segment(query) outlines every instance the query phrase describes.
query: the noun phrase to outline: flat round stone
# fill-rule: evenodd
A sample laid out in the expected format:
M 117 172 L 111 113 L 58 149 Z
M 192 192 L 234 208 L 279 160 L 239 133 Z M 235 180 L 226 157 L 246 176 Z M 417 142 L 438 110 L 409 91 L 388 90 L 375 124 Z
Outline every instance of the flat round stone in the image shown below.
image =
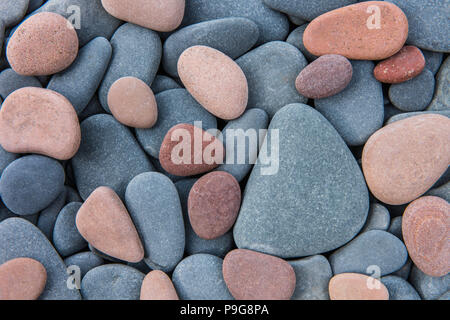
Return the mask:
M 147 274 L 143 281 L 141 289 L 140 300 L 179 300 L 177 293 L 171 280 L 166 273 L 158 270 L 154 270 Z
M 386 287 L 377 279 L 365 275 L 353 273 L 345 273 L 334 276 L 330 281 L 329 288 L 330 300 L 389 300 L 389 293 Z

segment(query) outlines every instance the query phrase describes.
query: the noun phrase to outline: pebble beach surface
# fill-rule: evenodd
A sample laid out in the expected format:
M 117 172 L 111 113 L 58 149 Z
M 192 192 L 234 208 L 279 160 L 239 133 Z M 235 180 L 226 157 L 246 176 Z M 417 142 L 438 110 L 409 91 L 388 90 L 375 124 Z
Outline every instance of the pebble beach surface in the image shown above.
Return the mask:
M 450 300 L 450 83 L 449 1 L 398 0 L 376 1 L 336 0 L 0 0 L 0 300 Z

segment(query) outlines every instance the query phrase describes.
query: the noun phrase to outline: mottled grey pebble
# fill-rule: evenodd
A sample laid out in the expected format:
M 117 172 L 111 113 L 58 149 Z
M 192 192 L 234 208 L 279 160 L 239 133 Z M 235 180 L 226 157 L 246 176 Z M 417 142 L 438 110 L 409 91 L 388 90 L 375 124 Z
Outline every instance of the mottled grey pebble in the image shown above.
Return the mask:
M 0 95 L 4 100 L 11 93 L 16 90 L 21 88 L 28 87 L 36 87 L 41 88 L 42 86 L 38 79 L 32 76 L 23 76 L 18 74 L 13 70 L 11 68 L 7 68 L 0 73 Z
M 152 91 L 155 95 L 161 92 L 168 90 L 174 89 L 181 88 L 181 87 L 176 81 L 171 78 L 170 77 L 161 75 L 157 75 L 154 80 L 151 86 Z
M 317 57 L 309 52 L 306 48 L 303 43 L 303 35 L 305 30 L 308 25 L 309 24 L 303 24 L 292 31 L 289 35 L 286 41 L 288 43 L 298 48 L 306 58 L 306 59 L 311 62 L 318 58 Z
M 19 156 L 20 155 L 8 152 L 5 150 L 0 146 L 0 176 L 5 168 L 12 162 L 18 158 Z
M 413 264 L 411 259 L 408 257 L 407 261 L 404 266 L 400 268 L 400 269 L 390 275 L 392 275 L 397 276 L 406 280 L 408 280 L 411 270 Z
M 291 22 L 296 25 L 300 26 L 306 23 L 307 23 L 307 21 L 301 18 L 290 15 L 288 15 L 288 17 L 290 21 Z
M 82 279 L 86 273 L 90 270 L 94 268 L 104 264 L 104 260 L 100 257 L 91 252 L 87 251 L 88 252 L 81 252 L 68 257 L 64 261 L 67 267 L 76 266 L 80 268 L 80 273 Z
M 103 114 L 106 112 L 105 111 L 101 105 L 98 98 L 98 95 L 94 95 L 94 96 L 88 104 L 84 109 L 79 115 L 79 118 L 80 122 L 94 115 L 99 114 Z
M 30 215 L 26 216 L 21 216 L 17 215 L 12 212 L 6 207 L 4 205 L 0 200 L 0 222 L 1 222 L 9 218 L 14 218 L 14 217 L 18 218 L 22 218 L 30 222 L 35 225 L 36 225 L 39 215 L 39 214 Z
M 78 231 L 75 222 L 76 214 L 83 203 L 77 202 L 73 202 L 68 204 L 62 209 L 57 218 L 55 224 L 53 232 L 53 243 L 55 248 L 62 257 L 66 257 L 78 252 L 87 247 L 87 243 Z
M 390 124 L 394 122 L 398 121 L 415 116 L 425 114 L 438 114 L 450 117 L 450 108 L 449 110 L 435 111 L 428 111 L 410 112 L 402 113 L 392 116 L 386 123 L 386 125 Z
M 450 110 L 450 57 L 447 57 L 440 69 L 436 77 L 436 88 L 433 99 L 431 103 L 426 109 L 430 111 L 445 110 Z
M 424 67 L 429 70 L 435 75 L 438 71 L 442 63 L 444 55 L 442 52 L 436 52 L 425 50 L 421 49 L 423 50 L 421 50 L 424 56 L 426 61 L 426 66 Z
M 443 185 L 437 188 L 430 189 L 425 195 L 428 196 L 434 196 L 439 197 L 446 200 L 448 202 L 450 202 L 450 182 L 448 182 Z
M 53 231 L 56 220 L 59 213 L 65 205 L 66 201 L 67 190 L 63 188 L 63 190 L 58 196 L 48 207 L 41 211 L 37 224 L 37 226 L 41 231 L 49 240 L 53 240 Z
M 399 277 L 395 276 L 387 276 L 380 279 L 383 284 L 387 287 L 389 294 L 389 300 L 421 300 L 419 295 L 412 285 L 405 280 Z
M 402 216 L 397 216 L 399 217 L 394 217 L 391 221 L 390 228 L 389 226 L 388 232 L 394 235 L 398 238 L 403 241 L 402 230 Z
M 425 300 L 435 300 L 439 298 L 443 294 L 450 290 L 450 273 L 444 276 L 440 277 L 433 277 L 429 276 L 424 273 L 413 264 L 410 277 L 410 282 L 415 288 L 421 297 Z
M 66 198 L 65 203 L 67 204 L 73 202 L 83 202 L 83 201 L 76 190 L 75 189 L 71 187 L 66 185 L 65 188 L 67 193 L 66 194 Z
M 0 0 L 0 19 L 5 23 L 6 27 L 10 27 L 15 25 L 20 22 L 26 13 L 29 4 L 29 0 Z
M 366 223 L 361 232 L 366 232 L 372 230 L 378 230 L 387 231 L 389 227 L 390 223 L 390 215 L 388 210 L 383 206 L 377 203 L 371 203 L 368 217 Z

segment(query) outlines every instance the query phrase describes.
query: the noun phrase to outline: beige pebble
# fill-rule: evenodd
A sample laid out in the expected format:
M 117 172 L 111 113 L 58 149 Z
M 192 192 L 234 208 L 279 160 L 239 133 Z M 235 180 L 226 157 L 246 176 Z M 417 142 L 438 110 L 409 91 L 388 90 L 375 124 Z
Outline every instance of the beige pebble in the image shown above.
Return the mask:
M 154 270 L 147 274 L 143 281 L 141 289 L 140 300 L 179 300 L 179 298 L 171 280 L 166 273 L 159 270 Z
M 329 294 L 331 300 L 389 300 L 389 293 L 384 284 L 377 279 L 362 274 L 350 273 L 345 273 L 334 276 L 329 283 Z

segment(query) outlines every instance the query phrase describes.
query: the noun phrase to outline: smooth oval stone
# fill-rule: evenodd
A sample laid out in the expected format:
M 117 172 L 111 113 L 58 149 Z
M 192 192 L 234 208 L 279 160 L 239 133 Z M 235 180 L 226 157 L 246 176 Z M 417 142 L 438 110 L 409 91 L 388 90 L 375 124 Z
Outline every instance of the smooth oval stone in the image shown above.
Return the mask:
M 409 33 L 407 43 L 428 50 L 442 52 L 450 52 L 450 41 L 448 35 L 450 32 L 450 27 L 448 22 L 448 18 L 450 14 L 450 7 L 448 1 L 426 1 L 426 2 L 419 0 L 387 0 L 401 8 L 407 17 L 409 25 Z
M 50 205 L 63 190 L 64 186 L 64 170 L 60 164 L 55 160 L 45 157 L 37 155 L 30 155 L 18 159 L 12 162 L 3 172 L 0 181 L 0 193 L 3 203 L 14 213 L 20 215 L 31 215 L 36 213 Z
M 5 150 L 0 146 L 0 177 L 3 171 L 8 165 L 19 157 L 19 155 L 12 153 L 8 152 Z
M 147 274 L 144 279 L 142 285 L 140 295 L 140 300 L 179 300 L 178 296 L 171 280 L 168 275 L 163 272 L 158 270 L 154 270 Z
M 443 61 L 444 55 L 442 52 L 436 52 L 425 50 L 421 50 L 425 58 L 426 63 L 425 67 L 429 70 L 435 75 L 438 71 Z
M 369 1 L 355 4 L 334 10 L 326 13 L 315 19 L 309 24 L 304 33 L 304 44 L 308 51 L 317 56 L 328 54 L 337 54 L 345 56 L 349 59 L 364 60 L 381 60 L 390 57 L 399 51 L 403 47 L 408 35 L 408 21 L 405 15 L 400 8 L 390 3 L 382 1 Z
M 236 59 L 245 53 L 253 47 L 258 39 L 259 35 L 259 30 L 257 24 L 247 18 L 231 17 L 230 18 L 218 19 L 194 24 L 181 29 L 171 34 L 164 43 L 162 63 L 165 71 L 171 76 L 178 77 L 177 63 L 182 53 L 190 47 L 197 45 L 201 45 L 210 47 L 222 52 L 232 59 Z
M 223 259 L 209 254 L 196 254 L 187 257 L 180 262 L 175 269 L 172 275 L 172 281 L 181 300 L 233 300 L 233 297 L 230 293 L 225 283 L 222 272 Z
M 156 102 L 158 106 L 158 120 L 152 128 L 146 129 L 136 129 L 136 136 L 143 149 L 153 157 L 158 158 L 161 145 L 166 134 L 174 126 L 183 123 L 193 124 L 197 121 L 201 121 L 204 130 L 217 128 L 217 119 L 206 110 L 191 96 L 187 90 L 183 89 L 175 89 L 173 90 L 168 90 L 156 95 Z
M 181 88 L 179 84 L 176 81 L 169 77 L 161 75 L 157 75 L 154 80 L 151 86 L 152 91 L 156 94 L 160 93 L 167 90 L 176 89 Z
M 286 42 L 294 46 L 299 49 L 308 61 L 313 61 L 318 58 L 317 57 L 317 56 L 312 55 L 305 47 L 303 41 L 303 36 L 304 32 L 308 25 L 308 23 L 304 23 L 292 31 L 286 40 Z
M 13 70 L 11 68 L 7 68 L 0 73 L 0 96 L 5 99 L 13 92 L 18 89 L 26 87 L 36 87 L 41 88 L 42 86 L 38 79 L 32 76 L 23 76 L 18 74 Z
M 89 251 L 85 252 L 81 252 L 67 257 L 64 261 L 67 267 L 75 266 L 80 268 L 80 275 L 82 279 L 87 272 L 92 269 L 99 266 L 104 264 L 104 260 L 100 257 Z
M 249 178 L 238 218 L 234 228 L 234 238 L 238 247 L 253 250 L 286 258 L 295 258 L 322 253 L 338 248 L 352 239 L 361 229 L 365 222 L 369 208 L 369 199 L 363 176 L 354 157 L 332 125 L 318 112 L 306 105 L 292 104 L 281 109 L 272 120 L 262 150 L 278 151 L 279 155 L 275 163 L 261 154 Z M 279 134 L 279 149 L 271 149 L 278 144 L 277 133 Z M 282 198 L 273 195 L 282 194 Z
M 425 69 L 425 58 L 421 50 L 414 46 L 405 46 L 397 53 L 388 59 L 378 63 L 374 70 L 374 75 L 377 80 L 384 83 L 401 83 L 414 78 L 420 74 Z
M 333 269 L 334 274 L 353 272 L 363 274 L 370 273 L 371 266 L 378 266 L 381 276 L 389 274 L 398 270 L 405 264 L 408 256 L 406 248 L 402 242 L 395 236 L 387 232 L 379 230 L 371 230 L 361 234 L 345 246 L 334 252 L 329 258 L 330 263 Z
M 408 81 L 401 83 L 391 85 L 389 89 L 389 98 L 393 105 L 399 109 L 408 112 L 424 110 L 430 103 L 433 97 L 435 82 L 433 74 L 425 68 L 422 73 L 416 77 Z
M 223 159 L 225 155 L 224 147 L 221 141 L 209 133 L 201 129 L 189 124 L 178 124 L 170 129 L 162 142 L 159 154 L 159 159 L 162 167 L 168 172 L 174 175 L 181 176 L 191 176 L 207 172 L 216 168 L 223 163 Z
M 50 75 L 61 71 L 70 66 L 77 56 L 79 43 L 76 32 L 72 25 L 68 23 L 66 19 L 60 15 L 53 13 L 39 13 L 32 16 L 23 22 L 12 35 L 8 42 L 7 49 L 7 58 L 13 70 L 19 74 L 28 76 L 45 75 Z
M 442 65 L 436 77 L 436 88 L 435 92 L 434 97 L 431 103 L 427 108 L 427 110 L 431 111 L 446 110 L 450 110 L 450 60 L 448 57 Z
M 167 0 L 163 1 L 157 0 L 101 0 L 102 5 L 109 14 L 119 19 L 150 29 L 163 32 L 166 32 L 174 30 L 181 24 L 184 14 L 185 4 L 185 0 Z
M 405 280 L 399 277 L 395 276 L 387 276 L 380 279 L 383 284 L 385 285 L 388 290 L 389 294 L 389 300 L 421 300 L 419 295 L 412 285 Z
M 99 89 L 99 100 L 104 109 L 109 112 L 107 101 L 107 95 L 112 84 L 117 80 L 123 77 L 132 76 L 140 79 L 150 86 L 158 70 L 162 53 L 162 48 L 161 41 L 157 33 L 153 31 L 130 23 L 126 23 L 117 29 L 110 41 L 113 51 L 110 63 Z
M 138 262 L 142 260 L 144 256 L 144 249 L 136 229 L 126 208 L 118 196 L 112 189 L 105 187 L 98 187 L 86 200 L 78 211 L 76 218 L 76 226 L 82 237 L 94 247 L 103 252 L 115 258 L 125 261 L 134 262 Z
M 89 42 L 83 47 L 80 50 L 77 58 L 69 68 L 60 73 L 53 76 L 47 86 L 47 88 L 57 92 L 66 97 L 72 103 L 78 115 L 84 110 L 96 92 L 102 80 L 108 66 L 112 53 L 112 49 L 108 40 L 102 37 L 97 37 Z
M 151 172 L 141 174 L 135 177 L 129 184 L 126 190 L 125 196 L 125 200 L 128 210 L 142 240 L 145 252 L 144 261 L 149 267 L 167 272 L 172 271 L 178 263 L 183 257 L 185 242 L 184 224 L 179 197 L 176 188 L 170 179 L 159 173 Z
M 158 112 L 157 103 L 154 94 L 148 85 L 140 79 L 133 77 L 123 77 L 114 82 L 109 91 L 107 100 L 109 108 L 114 117 L 121 123 L 130 127 L 141 128 L 150 128 L 157 122 Z
M 16 24 L 20 22 L 20 21 L 26 13 L 29 4 L 29 0 L 13 0 L 15 1 L 2 0 L 0 3 L 0 19 L 4 22 L 6 27 L 14 26 Z
M 63 96 L 53 91 L 39 88 L 26 87 L 18 90 L 9 95 L 2 105 L 0 112 L 0 143 L 5 150 L 15 153 L 38 153 L 61 160 L 66 160 L 72 158 L 79 148 L 81 136 L 80 127 L 76 113 L 70 102 Z
M 197 45 L 186 49 L 181 55 L 178 61 L 178 70 L 179 76 L 184 85 L 189 92 L 204 108 L 217 117 L 226 120 L 230 120 L 238 118 L 246 110 L 248 99 L 248 87 L 247 80 L 242 70 L 233 60 L 218 50 L 205 46 Z M 219 76 L 217 70 L 222 70 Z
M 111 188 L 121 197 L 123 197 L 126 187 L 133 177 L 143 172 L 153 171 L 154 169 L 152 165 L 130 131 L 124 126 L 117 122 L 111 115 L 100 114 L 90 117 L 81 123 L 82 135 L 82 142 L 79 151 L 71 161 L 73 168 L 77 186 L 80 196 L 85 200 L 93 190 L 100 186 L 107 186 Z
M 65 187 L 62 192 L 58 196 L 50 205 L 40 212 L 38 220 L 36 225 L 46 237 L 50 240 L 52 240 L 54 227 L 57 217 L 59 213 L 62 209 L 66 203 L 66 199 L 67 193 Z
M 279 41 L 275 41 L 263 45 L 249 52 L 235 61 L 243 71 L 247 79 L 249 91 L 248 108 L 259 108 L 265 110 L 271 119 L 277 111 L 286 105 L 292 103 L 307 103 L 307 98 L 300 95 L 295 88 L 295 79 L 303 68 L 307 66 L 307 61 L 299 50 L 293 46 L 287 43 Z
M 75 253 L 87 247 L 87 243 L 78 231 L 75 221 L 76 217 L 78 211 L 83 204 L 78 202 L 70 203 L 63 208 L 59 214 L 56 220 L 53 232 L 53 243 L 55 248 L 62 257 L 66 257 Z
M 0 223 L 0 265 L 15 258 L 26 257 L 39 261 L 45 268 L 47 275 L 47 281 L 44 291 L 39 297 L 40 300 L 79 300 L 80 296 L 77 290 L 70 290 L 67 285 L 68 276 L 66 272 L 66 266 L 56 251 L 48 240 L 39 230 L 39 229 L 29 222 L 20 218 L 9 218 Z
M 181 26 L 191 25 L 199 22 L 228 17 L 243 17 L 254 21 L 258 26 L 260 33 L 258 41 L 258 45 L 271 41 L 278 40 L 284 40 L 289 32 L 289 22 L 286 16 L 269 8 L 260 0 L 247 0 L 244 6 L 240 0 L 198 0 L 194 1 L 187 1 L 184 18 Z
M 448 231 L 450 228 L 450 204 L 446 201 L 438 197 L 431 196 L 427 196 L 418 199 L 409 204 L 403 215 L 402 224 L 402 233 L 410 256 L 416 266 L 422 271 L 428 275 L 435 277 L 443 276 L 450 272 L 450 241 L 448 238 Z
M 422 299 L 427 300 L 436 300 L 450 289 L 450 274 L 440 277 L 434 277 L 427 275 L 414 265 L 413 265 L 410 276 L 409 281 L 418 292 Z
M 191 189 L 188 200 L 188 209 L 191 226 L 198 236 L 204 239 L 215 239 L 223 235 L 230 230 L 236 220 L 239 210 L 241 202 L 241 190 L 238 181 L 230 174 L 226 172 L 216 171 L 205 175 L 198 180 Z
M 223 263 L 223 275 L 227 286 L 234 298 L 238 300 L 289 300 L 294 292 L 296 281 L 295 272 L 291 265 L 282 259 L 272 256 L 253 251 L 241 249 L 237 249 L 228 253 L 225 257 Z
M 389 293 L 385 285 L 377 279 L 362 274 L 352 273 L 345 273 L 334 276 L 330 281 L 329 288 L 330 300 L 389 300 Z M 370 283 L 373 287 L 369 287 Z
M 291 299 L 294 300 L 329 300 L 328 285 L 331 278 L 333 276 L 330 264 L 324 256 L 318 255 L 301 259 L 289 261 L 287 262 L 293 267 L 296 278 L 296 287 Z
M 144 274 L 134 268 L 125 265 L 117 264 L 111 264 L 107 265 L 103 265 L 90 270 L 83 278 L 81 284 L 81 294 L 85 300 L 139 300 L 141 284 L 144 278 Z
M 368 217 L 366 223 L 361 232 L 366 232 L 372 230 L 378 230 L 387 231 L 390 225 L 391 221 L 389 211 L 385 207 L 380 204 L 376 203 L 371 203 Z
M 345 57 L 337 55 L 324 55 L 313 62 L 303 69 L 298 76 L 295 83 L 296 87 L 300 94 L 308 98 L 317 99 L 329 97 L 334 95 L 342 91 L 347 87 L 351 80 L 353 71 L 351 63 Z
M 450 162 L 450 119 L 444 116 L 431 114 L 425 114 L 395 122 L 379 130 L 369 139 L 364 148 L 362 159 L 362 165 L 367 184 L 375 197 L 386 204 L 399 205 L 407 203 L 416 199 L 430 189 L 447 169 Z

